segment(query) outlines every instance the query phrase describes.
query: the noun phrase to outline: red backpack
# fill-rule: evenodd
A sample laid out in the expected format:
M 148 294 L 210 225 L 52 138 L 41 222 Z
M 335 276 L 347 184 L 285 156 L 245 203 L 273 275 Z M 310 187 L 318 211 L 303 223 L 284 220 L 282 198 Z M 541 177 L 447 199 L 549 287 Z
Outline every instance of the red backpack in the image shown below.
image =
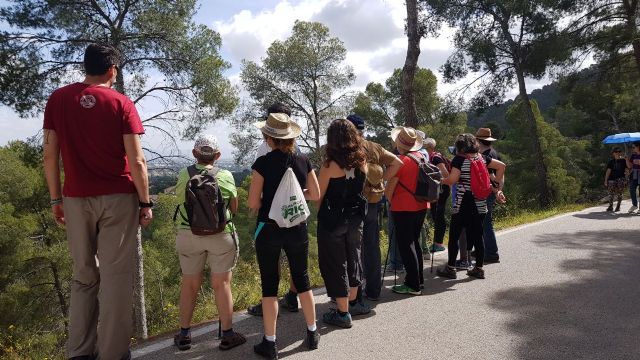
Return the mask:
M 483 157 L 481 155 L 474 158 L 466 156 L 470 163 L 470 184 L 471 190 L 475 198 L 480 200 L 484 200 L 488 198 L 492 191 L 492 188 L 489 175 L 488 170 Z

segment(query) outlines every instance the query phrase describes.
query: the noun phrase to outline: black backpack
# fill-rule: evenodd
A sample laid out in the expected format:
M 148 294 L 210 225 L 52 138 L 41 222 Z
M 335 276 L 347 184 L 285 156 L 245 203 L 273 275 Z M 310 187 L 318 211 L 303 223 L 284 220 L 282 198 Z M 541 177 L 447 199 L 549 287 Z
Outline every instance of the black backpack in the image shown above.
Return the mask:
M 194 165 L 187 167 L 188 174 L 190 178 L 185 189 L 185 201 L 183 205 L 187 214 L 187 219 L 181 214 L 184 220 L 190 227 L 193 234 L 203 236 L 220 233 L 224 230 L 228 220 L 226 216 L 226 207 L 216 177 L 219 170 L 218 168 L 198 170 Z M 174 219 L 179 212 L 177 208 Z
M 413 160 L 417 164 L 418 168 L 417 183 L 415 192 L 412 191 L 406 186 L 400 182 L 399 183 L 402 187 L 414 196 L 417 201 L 422 202 L 433 202 L 438 200 L 441 190 L 440 184 L 442 177 L 439 169 L 434 165 L 426 161 L 424 156 L 417 158 L 414 153 L 407 153 L 406 155 Z

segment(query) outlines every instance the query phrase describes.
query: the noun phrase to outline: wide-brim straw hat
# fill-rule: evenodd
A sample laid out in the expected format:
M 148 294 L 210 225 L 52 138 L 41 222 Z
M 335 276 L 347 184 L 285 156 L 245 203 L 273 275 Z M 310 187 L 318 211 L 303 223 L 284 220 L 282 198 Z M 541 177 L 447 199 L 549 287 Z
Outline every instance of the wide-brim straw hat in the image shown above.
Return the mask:
M 493 138 L 491 133 L 491 129 L 489 128 L 479 128 L 476 133 L 475 135 L 476 139 L 488 141 L 495 141 L 498 139 Z
M 419 150 L 423 147 L 423 143 L 424 139 L 416 130 L 410 127 L 395 127 L 391 132 L 391 138 L 395 143 L 397 148 L 402 149 L 406 151 L 415 151 Z
M 289 115 L 282 113 L 270 113 L 266 121 L 255 122 L 254 125 L 266 135 L 272 137 L 272 138 L 287 139 L 295 138 L 301 134 L 301 127 L 290 119 Z

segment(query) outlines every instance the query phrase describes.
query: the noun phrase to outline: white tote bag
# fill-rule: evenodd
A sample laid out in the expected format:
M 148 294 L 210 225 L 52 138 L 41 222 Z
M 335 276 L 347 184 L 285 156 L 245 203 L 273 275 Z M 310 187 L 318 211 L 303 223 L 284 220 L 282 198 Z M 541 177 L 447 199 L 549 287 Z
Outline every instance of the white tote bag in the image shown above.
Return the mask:
M 277 223 L 280 228 L 289 228 L 297 225 L 305 221 L 308 217 L 310 212 L 304 197 L 304 194 L 292 169 L 288 168 L 281 180 L 274 196 L 269 213 L 269 217 Z

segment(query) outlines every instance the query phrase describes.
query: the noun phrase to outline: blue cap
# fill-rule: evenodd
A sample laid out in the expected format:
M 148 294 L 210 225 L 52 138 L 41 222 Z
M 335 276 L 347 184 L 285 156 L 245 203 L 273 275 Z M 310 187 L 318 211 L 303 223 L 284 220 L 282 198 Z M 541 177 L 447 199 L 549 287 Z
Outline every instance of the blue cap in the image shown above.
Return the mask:
M 363 119 L 359 116 L 355 114 L 350 114 L 346 119 L 350 121 L 355 125 L 358 130 L 364 130 L 365 126 L 365 124 L 364 119 Z

